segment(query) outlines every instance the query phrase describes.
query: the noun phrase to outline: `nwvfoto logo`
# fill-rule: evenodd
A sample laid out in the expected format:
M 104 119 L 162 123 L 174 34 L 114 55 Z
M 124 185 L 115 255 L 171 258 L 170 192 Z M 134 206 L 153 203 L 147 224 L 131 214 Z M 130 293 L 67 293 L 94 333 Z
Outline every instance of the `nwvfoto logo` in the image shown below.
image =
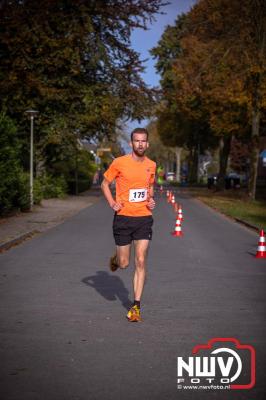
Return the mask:
M 186 358 L 181 357 L 177 357 L 177 377 L 178 389 L 251 389 L 255 384 L 255 350 L 251 345 L 245 344 L 241 344 L 236 338 L 212 338 L 207 344 L 197 345 L 191 350 L 193 355 Z

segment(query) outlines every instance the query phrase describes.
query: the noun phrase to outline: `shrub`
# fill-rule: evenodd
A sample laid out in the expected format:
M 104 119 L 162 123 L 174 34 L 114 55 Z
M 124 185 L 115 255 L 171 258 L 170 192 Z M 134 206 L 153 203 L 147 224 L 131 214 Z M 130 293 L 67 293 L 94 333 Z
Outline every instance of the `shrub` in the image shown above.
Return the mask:
M 43 188 L 40 179 L 36 178 L 35 177 L 33 188 L 33 192 L 34 204 L 40 204 L 42 199 L 44 198 Z
M 21 211 L 25 211 L 30 209 L 30 189 L 29 178 L 29 174 L 25 172 L 20 172 L 19 176 L 18 177 L 18 194 L 14 205 L 20 209 Z
M 91 187 L 92 182 L 92 178 L 91 177 L 88 179 L 78 179 L 78 193 L 81 193 L 87 190 Z M 71 194 L 76 194 L 76 182 L 74 179 L 70 179 L 67 183 L 68 183 L 68 192 Z
M 0 214 L 5 214 L 11 211 L 14 206 L 19 195 L 19 183 L 20 175 L 22 172 L 22 168 L 19 161 L 19 157 L 20 149 L 18 141 L 16 137 L 16 127 L 13 121 L 2 112 L 0 115 Z
M 23 172 L 22 171 L 19 175 L 18 184 L 18 195 L 15 201 L 14 206 L 18 208 L 22 211 L 26 211 L 30 209 L 30 177 L 29 173 Z M 43 199 L 43 194 L 42 187 L 38 179 L 34 180 L 33 192 L 33 196 L 34 204 L 40 204 L 42 199 Z
M 61 198 L 65 197 L 67 190 L 67 184 L 63 176 L 57 177 L 45 174 L 35 180 L 42 193 L 43 198 Z
M 63 177 L 55 177 L 44 175 L 34 179 L 33 192 L 33 196 L 34 204 L 40 204 L 43 198 L 49 198 L 56 197 L 63 198 L 66 194 L 67 189 L 67 185 Z M 13 202 L 12 206 L 18 208 L 22 211 L 26 211 L 30 209 L 30 189 L 29 180 L 30 178 L 29 173 L 20 172 L 18 176 L 17 187 L 17 195 Z

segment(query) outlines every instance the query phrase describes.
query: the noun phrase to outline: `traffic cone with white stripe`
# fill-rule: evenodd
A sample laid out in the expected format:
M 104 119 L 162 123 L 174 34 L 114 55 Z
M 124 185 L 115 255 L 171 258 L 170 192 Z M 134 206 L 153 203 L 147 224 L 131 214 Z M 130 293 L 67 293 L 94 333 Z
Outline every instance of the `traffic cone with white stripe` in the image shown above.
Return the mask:
M 167 201 L 169 203 L 171 203 L 172 196 L 172 192 L 170 190 L 169 195 Z
M 265 237 L 264 232 L 262 229 L 260 232 L 260 236 L 257 250 L 256 257 L 257 258 L 266 258 L 266 252 Z
M 172 236 L 179 237 L 183 236 L 181 224 L 181 221 L 177 216 L 176 220 L 175 229 L 173 233 L 172 231 Z
M 171 203 L 174 207 L 175 201 L 175 197 L 176 196 L 172 195 L 171 202 Z
M 178 218 L 181 220 L 179 221 L 183 221 L 183 216 L 182 209 L 181 205 L 179 205 L 178 212 Z

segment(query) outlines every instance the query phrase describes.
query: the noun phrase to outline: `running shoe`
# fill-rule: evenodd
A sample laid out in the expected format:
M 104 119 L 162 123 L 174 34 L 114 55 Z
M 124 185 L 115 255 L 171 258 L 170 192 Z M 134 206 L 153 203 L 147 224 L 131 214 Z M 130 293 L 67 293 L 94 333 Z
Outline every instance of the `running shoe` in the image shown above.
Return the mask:
M 138 306 L 134 305 L 134 307 L 133 305 L 129 311 L 128 310 L 127 317 L 128 321 L 133 322 L 137 322 L 141 321 L 140 312 L 140 308 Z
M 119 268 L 119 266 L 117 262 L 117 257 L 115 253 L 110 259 L 109 263 L 110 269 L 113 273 L 114 272 Z

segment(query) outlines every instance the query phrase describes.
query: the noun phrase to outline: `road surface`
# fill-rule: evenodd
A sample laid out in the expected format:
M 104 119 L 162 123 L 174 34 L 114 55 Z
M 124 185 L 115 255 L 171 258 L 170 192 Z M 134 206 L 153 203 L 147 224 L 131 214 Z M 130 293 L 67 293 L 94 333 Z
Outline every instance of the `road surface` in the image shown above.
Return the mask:
M 266 301 L 266 260 L 255 259 L 258 236 L 244 227 L 216 213 L 200 203 L 179 192 L 177 200 L 183 204 L 184 221 L 182 226 L 184 238 L 176 238 L 171 236 L 175 223 L 175 217 L 172 207 L 166 203 L 165 196 L 157 195 L 157 207 L 154 213 L 154 234 L 149 254 L 148 273 L 142 305 L 143 323 L 128 323 L 125 317 L 128 306 L 132 300 L 132 262 L 128 270 L 111 273 L 108 268 L 108 260 L 114 249 L 112 234 L 112 213 L 103 199 L 60 225 L 14 248 L 0 256 L 0 320 L 0 381 L 1 400 L 113 400 L 232 399 L 263 400 L 266 395 L 265 371 L 266 341 L 265 305 Z M 255 348 L 256 354 L 256 384 L 251 390 L 204 390 L 177 388 L 177 356 L 187 360 L 195 345 L 206 344 L 212 338 L 234 338 Z M 247 371 L 244 378 L 249 382 L 250 366 L 245 352 L 242 362 Z

